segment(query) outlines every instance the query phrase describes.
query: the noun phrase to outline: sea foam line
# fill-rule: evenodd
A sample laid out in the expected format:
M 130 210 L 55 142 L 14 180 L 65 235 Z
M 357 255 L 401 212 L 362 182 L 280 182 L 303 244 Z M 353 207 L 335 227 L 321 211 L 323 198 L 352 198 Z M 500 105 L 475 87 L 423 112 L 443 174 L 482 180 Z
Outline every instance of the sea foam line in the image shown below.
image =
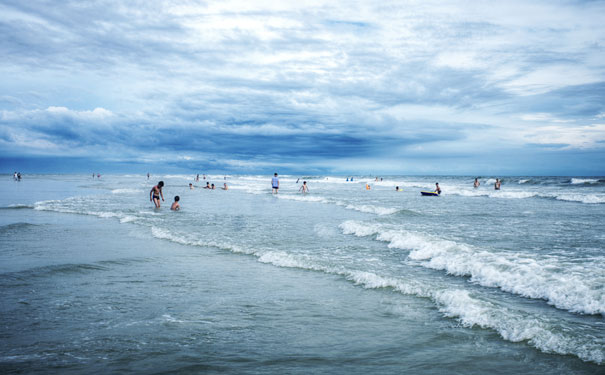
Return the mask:
M 396 248 L 410 251 L 408 259 L 419 262 L 423 267 L 445 271 L 449 274 L 460 276 L 471 276 L 471 281 L 486 287 L 495 287 L 507 292 L 534 299 L 543 299 L 555 307 L 573 312 L 589 314 L 605 314 L 605 292 L 600 288 L 605 282 L 605 274 L 597 269 L 588 272 L 585 265 L 569 265 L 564 268 L 565 262 L 561 259 L 535 259 L 530 255 L 518 253 L 506 255 L 487 251 L 481 251 L 467 244 L 462 244 L 408 231 L 388 229 L 379 224 L 372 224 L 354 221 L 347 221 L 339 225 L 344 234 L 352 234 L 359 237 L 376 235 L 376 240 L 386 242 L 390 248 Z M 598 264 L 605 261 L 603 259 L 593 263 Z
M 414 280 L 383 276 L 370 272 L 348 269 L 343 266 L 329 266 L 322 264 L 309 255 L 298 255 L 276 250 L 250 250 L 231 244 L 200 240 L 183 234 L 175 234 L 165 229 L 152 227 L 152 233 L 154 237 L 186 245 L 217 248 L 254 256 L 260 262 L 274 265 L 279 267 L 303 269 L 341 276 L 359 286 L 368 289 L 391 288 L 403 294 L 432 299 L 444 316 L 456 319 L 466 327 L 479 327 L 496 331 L 504 340 L 515 342 L 525 341 L 530 345 L 544 352 L 565 355 L 574 355 L 585 361 L 602 363 L 605 358 L 602 344 L 585 340 L 557 327 L 557 323 L 544 318 L 525 313 L 521 314 L 506 308 L 472 296 L 468 291 L 457 289 L 440 289 Z

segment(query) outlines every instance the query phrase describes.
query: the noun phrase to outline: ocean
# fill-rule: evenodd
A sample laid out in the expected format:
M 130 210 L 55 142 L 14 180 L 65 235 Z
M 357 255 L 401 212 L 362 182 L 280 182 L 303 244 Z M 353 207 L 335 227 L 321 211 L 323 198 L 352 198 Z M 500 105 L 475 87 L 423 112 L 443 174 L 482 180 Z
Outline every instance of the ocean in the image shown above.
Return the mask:
M 280 176 L 279 194 L 271 194 L 271 175 L 210 175 L 196 183 L 193 175 L 106 175 L 26 175 L 18 183 L 9 175 L 0 175 L 0 372 L 7 374 L 167 373 L 302 374 L 445 374 L 605 374 L 605 177 L 502 177 L 502 190 L 494 190 L 495 176 L 479 176 L 480 186 L 473 189 L 474 176 L 352 176 Z M 162 208 L 156 210 L 149 199 L 150 188 L 162 179 L 164 183 Z M 437 181 L 443 191 L 439 197 L 421 196 L 420 190 L 432 190 Z M 180 196 L 181 211 L 169 210 L 175 195 Z M 298 189 L 305 180 L 310 192 L 304 196 Z M 201 189 L 208 182 L 216 184 L 217 190 Z

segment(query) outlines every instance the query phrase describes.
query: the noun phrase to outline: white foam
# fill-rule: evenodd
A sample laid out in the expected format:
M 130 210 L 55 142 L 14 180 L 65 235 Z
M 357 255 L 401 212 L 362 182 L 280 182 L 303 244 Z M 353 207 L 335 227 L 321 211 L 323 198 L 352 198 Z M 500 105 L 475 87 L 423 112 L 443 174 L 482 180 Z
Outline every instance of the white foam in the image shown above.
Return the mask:
M 580 265 L 575 265 L 557 257 L 536 259 L 530 254 L 515 253 L 511 254 L 503 254 L 493 251 L 482 251 L 467 245 L 436 238 L 422 234 L 400 230 L 386 229 L 378 224 L 370 224 L 354 221 L 346 221 L 340 225 L 343 233 L 364 236 L 376 235 L 376 240 L 388 242 L 388 247 L 409 250 L 408 258 L 427 268 L 443 270 L 452 275 L 471 277 L 471 281 L 487 287 L 496 287 L 508 292 L 535 299 L 543 299 L 558 308 L 580 313 L 605 315 L 605 292 L 600 286 L 605 285 L 605 273 L 597 265 L 605 262 L 605 258 Z M 586 271 L 592 267 L 593 271 Z
M 576 178 L 572 178 L 570 183 L 573 184 L 595 184 L 599 182 L 599 180 L 597 179 L 586 179 Z
M 350 204 L 345 206 L 345 208 L 362 212 L 375 214 L 380 215 L 387 215 L 394 214 L 400 210 L 396 208 L 389 208 L 371 205 L 356 205 Z
M 381 288 L 391 288 L 405 294 L 428 298 L 435 302 L 445 316 L 457 319 L 466 327 L 478 326 L 485 329 L 494 329 L 503 339 L 515 342 L 526 341 L 531 345 L 545 352 L 574 355 L 584 360 L 602 363 L 605 357 L 602 346 L 581 336 L 573 336 L 573 332 L 561 331 L 551 322 L 545 322 L 543 317 L 536 317 L 526 313 L 511 311 L 501 306 L 475 298 L 466 291 L 457 289 L 440 289 L 413 279 L 382 276 L 372 272 L 357 270 L 351 270 L 341 266 L 331 266 L 325 265 L 308 255 L 293 254 L 282 251 L 245 251 L 235 246 L 226 246 L 224 244 L 218 247 L 231 251 L 254 255 L 261 262 L 281 267 L 307 269 L 341 276 L 360 286 L 370 289 Z M 174 234 L 168 230 L 152 227 L 152 236 L 187 245 L 202 246 L 213 246 L 217 245 Z M 379 228 L 375 226 L 366 226 L 353 222 L 346 222 L 349 230 L 366 233 L 376 233 Z
M 144 190 L 136 189 L 132 189 L 124 188 L 122 189 L 115 189 L 111 191 L 113 195 L 114 194 L 136 194 L 144 192 L 142 191 Z
M 478 326 L 485 329 L 493 329 L 505 340 L 515 342 L 527 341 L 531 345 L 544 352 L 566 355 L 574 355 L 586 361 L 602 363 L 605 358 L 603 347 L 599 342 L 591 341 L 560 329 L 556 326 L 556 322 L 546 320 L 544 317 L 512 311 L 503 306 L 484 301 L 470 295 L 468 291 L 457 289 L 436 289 L 418 282 L 390 277 L 383 277 L 371 272 L 355 271 L 339 272 L 357 285 L 372 289 L 379 288 L 392 288 L 404 294 L 414 295 L 431 299 L 438 305 L 439 309 L 445 316 L 456 319 L 467 327 Z
M 329 200 L 325 198 L 320 196 L 304 195 L 295 195 L 277 194 L 279 195 L 275 195 L 280 199 L 290 200 L 297 201 L 311 202 L 330 203 L 330 201 Z
M 601 194 L 557 194 L 553 197 L 558 200 L 565 201 L 578 202 L 590 204 L 598 204 L 605 203 L 605 195 Z

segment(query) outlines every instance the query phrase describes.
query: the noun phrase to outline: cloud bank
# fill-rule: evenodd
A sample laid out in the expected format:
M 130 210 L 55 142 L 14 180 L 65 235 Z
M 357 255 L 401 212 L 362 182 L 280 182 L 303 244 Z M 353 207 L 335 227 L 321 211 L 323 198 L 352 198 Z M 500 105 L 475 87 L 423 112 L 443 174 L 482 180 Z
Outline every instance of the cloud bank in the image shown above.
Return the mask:
M 488 2 L 388 1 L 307 2 L 235 1 L 136 2 L 102 1 L 49 3 L 44 1 L 4 1 L 0 6 L 0 91 L 0 141 L 5 169 L 12 171 L 11 163 L 20 158 L 75 157 L 110 163 L 163 164 L 187 169 L 250 172 L 279 170 L 340 173 L 605 174 L 605 30 L 600 15 L 605 14 L 604 2 Z

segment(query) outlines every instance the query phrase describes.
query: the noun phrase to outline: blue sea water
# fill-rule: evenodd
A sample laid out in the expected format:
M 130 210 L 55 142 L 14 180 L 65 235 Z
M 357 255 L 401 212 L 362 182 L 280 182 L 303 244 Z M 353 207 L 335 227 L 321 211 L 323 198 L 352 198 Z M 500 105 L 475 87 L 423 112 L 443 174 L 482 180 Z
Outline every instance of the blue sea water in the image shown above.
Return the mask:
M 421 374 L 548 373 L 605 374 L 605 178 L 572 177 L 505 177 L 500 192 L 493 189 L 493 177 L 480 177 L 481 186 L 475 190 L 469 177 L 385 176 L 382 181 L 358 175 L 352 183 L 340 176 L 282 176 L 278 195 L 271 194 L 270 176 L 211 176 L 196 183 L 191 175 L 161 175 L 148 180 L 144 175 L 106 175 L 98 179 L 82 175 L 27 175 L 18 183 L 5 174 L 0 180 L 0 365 L 1 373 L 303 373 L 417 373 Z M 149 189 L 160 180 L 165 181 L 163 208 L 155 209 L 149 199 Z M 424 197 L 418 192 L 431 189 L 437 181 L 444 192 L 438 197 Z M 226 181 L 230 190 L 203 190 L 206 180 L 220 187 Z M 181 211 L 168 210 L 175 194 L 181 196 Z M 311 192 L 303 196 L 298 190 L 305 179 Z

